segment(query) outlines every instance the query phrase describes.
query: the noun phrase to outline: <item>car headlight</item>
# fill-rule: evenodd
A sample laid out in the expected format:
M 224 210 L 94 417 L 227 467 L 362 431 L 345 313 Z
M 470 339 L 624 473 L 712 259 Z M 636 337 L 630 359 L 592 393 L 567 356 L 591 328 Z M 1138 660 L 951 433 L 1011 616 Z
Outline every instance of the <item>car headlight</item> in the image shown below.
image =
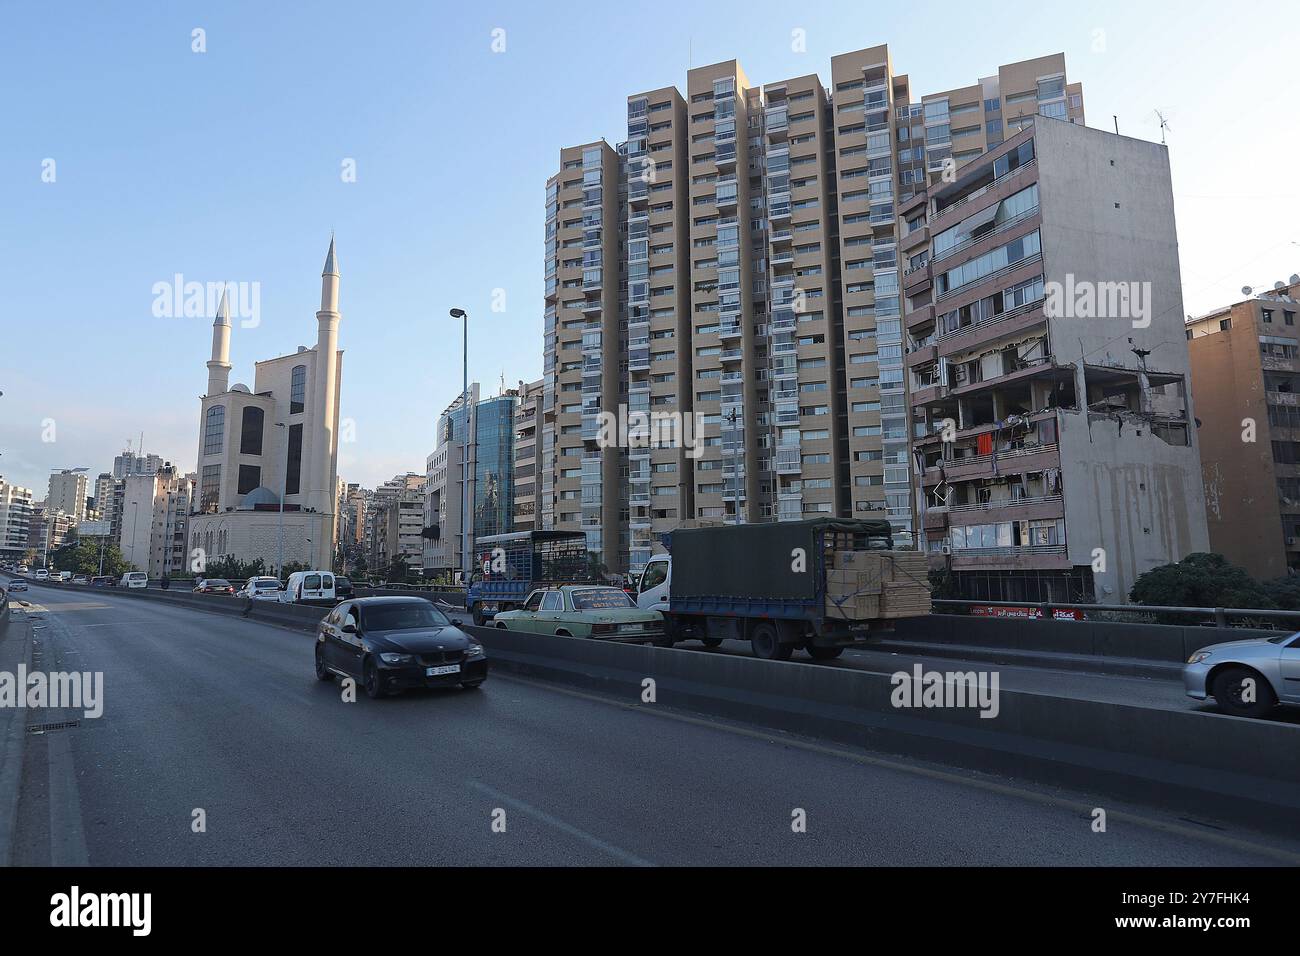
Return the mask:
M 482 656 L 485 654 L 483 646 L 479 644 L 471 644 L 466 647 L 466 656 L 472 658 Z
M 396 653 L 381 653 L 379 656 L 384 663 L 391 665 L 410 663 L 413 659 L 412 655 Z
M 1188 659 L 1187 664 L 1195 664 L 1203 662 L 1211 657 L 1211 653 L 1206 651 L 1199 651 L 1192 654 Z

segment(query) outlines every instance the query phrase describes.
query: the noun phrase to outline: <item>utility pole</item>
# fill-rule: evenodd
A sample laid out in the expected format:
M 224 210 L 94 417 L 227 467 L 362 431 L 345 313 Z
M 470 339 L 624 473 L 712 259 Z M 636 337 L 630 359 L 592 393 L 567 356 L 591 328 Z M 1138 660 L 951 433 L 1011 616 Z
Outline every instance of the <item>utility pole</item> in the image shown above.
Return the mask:
M 731 426 L 730 450 L 732 462 L 734 500 L 733 504 L 735 524 L 740 524 L 740 485 L 739 470 L 737 458 L 737 444 L 735 432 L 735 427 L 738 417 L 735 408 L 725 418 Z

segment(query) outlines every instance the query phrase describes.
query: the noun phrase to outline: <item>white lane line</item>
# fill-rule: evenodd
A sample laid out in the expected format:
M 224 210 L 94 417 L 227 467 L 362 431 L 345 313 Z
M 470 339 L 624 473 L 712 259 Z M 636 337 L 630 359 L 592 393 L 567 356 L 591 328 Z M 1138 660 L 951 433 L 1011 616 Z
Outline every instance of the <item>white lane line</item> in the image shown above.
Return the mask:
M 108 627 L 131 626 L 156 624 L 156 621 L 142 620 L 136 621 L 119 621 L 104 623 L 85 624 L 65 623 L 65 626 L 72 628 L 89 628 Z
M 629 865 L 648 867 L 654 864 L 594 836 L 522 801 L 518 800 L 477 781 L 470 780 L 469 786 L 523 813 L 579 839 L 600 850 L 618 858 Z

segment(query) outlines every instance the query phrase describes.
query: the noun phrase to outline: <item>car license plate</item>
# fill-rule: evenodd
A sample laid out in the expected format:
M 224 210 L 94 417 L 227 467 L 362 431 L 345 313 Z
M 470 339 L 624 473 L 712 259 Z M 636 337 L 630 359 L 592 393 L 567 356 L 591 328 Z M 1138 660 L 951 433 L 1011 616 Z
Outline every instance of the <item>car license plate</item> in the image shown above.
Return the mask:
M 618 631 L 621 633 L 637 632 L 643 630 L 644 625 L 638 624 L 623 624 L 618 626 Z
M 461 668 L 459 664 L 454 664 L 427 668 L 427 676 L 438 676 L 450 674 L 459 673 Z

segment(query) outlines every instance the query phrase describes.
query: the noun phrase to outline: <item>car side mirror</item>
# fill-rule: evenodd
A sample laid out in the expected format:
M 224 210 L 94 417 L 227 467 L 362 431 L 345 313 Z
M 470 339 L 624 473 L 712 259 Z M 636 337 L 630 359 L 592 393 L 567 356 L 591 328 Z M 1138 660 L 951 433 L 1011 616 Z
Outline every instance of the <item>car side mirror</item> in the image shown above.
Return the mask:
M 355 634 L 357 630 L 355 625 L 351 623 L 345 623 L 342 628 L 343 633 Z

